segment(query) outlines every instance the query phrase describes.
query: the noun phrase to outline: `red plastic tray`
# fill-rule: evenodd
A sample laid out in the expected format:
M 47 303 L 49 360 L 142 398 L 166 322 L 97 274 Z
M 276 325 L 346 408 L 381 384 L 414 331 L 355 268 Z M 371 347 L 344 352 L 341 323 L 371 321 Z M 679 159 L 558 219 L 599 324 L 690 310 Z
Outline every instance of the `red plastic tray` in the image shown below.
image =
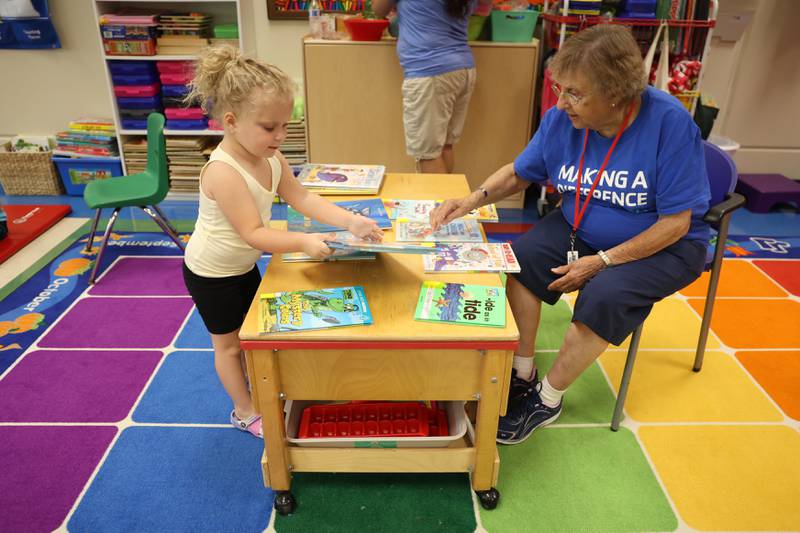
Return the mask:
M 329 405 L 315 405 L 305 408 L 302 415 L 297 438 L 373 437 L 420 437 L 449 435 L 446 413 L 442 410 L 426 408 L 423 404 L 416 402 L 381 402 L 376 403 L 341 404 Z
M 185 85 L 192 81 L 194 76 L 191 72 L 187 72 L 169 73 L 160 72 L 160 80 L 162 84 L 169 85 Z
M 149 97 L 159 94 L 160 88 L 160 83 L 153 83 L 148 85 L 115 85 L 114 88 L 115 96 L 120 97 Z
M 164 111 L 167 119 L 182 120 L 199 120 L 204 118 L 204 114 L 202 108 L 197 107 L 185 108 L 178 108 L 166 107 Z
M 191 61 L 156 61 L 156 67 L 159 73 L 164 74 L 186 74 L 193 75 L 195 68 L 194 63 Z

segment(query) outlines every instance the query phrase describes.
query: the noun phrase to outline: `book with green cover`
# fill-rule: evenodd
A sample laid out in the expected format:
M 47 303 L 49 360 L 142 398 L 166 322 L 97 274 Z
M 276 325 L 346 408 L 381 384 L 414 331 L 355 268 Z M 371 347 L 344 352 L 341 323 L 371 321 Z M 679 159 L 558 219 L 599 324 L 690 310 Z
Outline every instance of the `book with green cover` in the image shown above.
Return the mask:
M 259 333 L 267 333 L 310 330 L 352 325 L 367 325 L 373 322 L 372 317 L 363 288 L 359 286 L 271 293 L 262 293 L 259 298 Z
M 505 287 L 499 287 L 472 285 L 431 281 L 423 281 L 414 316 L 414 320 L 495 327 L 504 327 L 506 322 Z

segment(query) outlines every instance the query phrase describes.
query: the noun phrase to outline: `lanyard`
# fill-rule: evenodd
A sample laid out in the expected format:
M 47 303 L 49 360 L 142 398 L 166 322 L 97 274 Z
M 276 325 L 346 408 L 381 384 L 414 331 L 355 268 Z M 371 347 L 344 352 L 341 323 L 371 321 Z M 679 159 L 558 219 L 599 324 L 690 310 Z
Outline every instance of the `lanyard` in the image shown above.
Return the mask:
M 589 128 L 585 129 L 582 152 L 580 158 L 576 184 L 575 205 L 575 212 L 572 231 L 570 237 L 570 250 L 574 251 L 574 243 L 579 226 L 594 191 L 599 182 L 609 160 L 624 130 L 626 129 L 634 108 L 634 102 L 632 102 L 625 116 L 622 124 L 612 143 L 583 203 L 582 207 L 580 207 L 580 192 L 585 154 L 588 142 Z

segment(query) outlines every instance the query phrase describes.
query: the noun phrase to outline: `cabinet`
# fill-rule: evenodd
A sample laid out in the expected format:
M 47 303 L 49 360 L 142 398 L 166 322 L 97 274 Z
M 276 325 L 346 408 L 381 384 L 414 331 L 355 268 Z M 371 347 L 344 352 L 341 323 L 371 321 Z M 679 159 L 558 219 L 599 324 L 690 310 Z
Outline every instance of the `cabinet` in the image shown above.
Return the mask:
M 403 76 L 396 53 L 394 39 L 372 42 L 332 41 L 305 39 L 303 48 L 308 161 L 322 163 L 383 164 L 389 172 L 415 172 L 415 161 L 406 154 L 403 128 L 401 87 Z M 538 40 L 527 43 L 471 42 L 477 70 L 477 81 L 470 105 L 462 138 L 455 148 L 455 173 L 465 174 L 471 188 L 477 187 L 493 172 L 516 157 L 530 140 L 537 71 Z M 523 207 L 523 193 L 519 193 L 499 203 L 500 207 Z

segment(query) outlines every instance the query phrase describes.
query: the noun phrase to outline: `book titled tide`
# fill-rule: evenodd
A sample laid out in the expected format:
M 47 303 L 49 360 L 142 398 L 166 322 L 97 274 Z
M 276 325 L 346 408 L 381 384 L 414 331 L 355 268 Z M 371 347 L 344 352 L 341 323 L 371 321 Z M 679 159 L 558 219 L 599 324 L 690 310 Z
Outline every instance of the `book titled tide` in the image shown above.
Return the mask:
M 347 201 L 335 202 L 336 205 L 350 212 L 375 220 L 379 227 L 383 229 L 392 229 L 392 223 L 388 216 L 383 203 L 379 198 L 371 199 Z M 287 222 L 288 230 L 292 231 L 308 233 L 319 233 L 339 231 L 345 229 L 315 221 L 303 215 L 290 206 L 287 210 Z
M 505 327 L 505 321 L 506 299 L 504 287 L 481 286 L 431 281 L 424 281 L 421 289 L 414 316 L 414 320 L 494 327 Z
M 261 293 L 259 300 L 259 333 L 269 333 L 312 330 L 355 325 L 365 325 L 372 324 L 373 320 L 363 288 L 359 286 L 349 286 L 336 288 L 272 293 Z
M 442 244 L 438 252 L 423 256 L 424 269 L 426 273 L 451 272 L 520 272 L 520 266 L 509 243 L 458 243 L 454 244 Z

